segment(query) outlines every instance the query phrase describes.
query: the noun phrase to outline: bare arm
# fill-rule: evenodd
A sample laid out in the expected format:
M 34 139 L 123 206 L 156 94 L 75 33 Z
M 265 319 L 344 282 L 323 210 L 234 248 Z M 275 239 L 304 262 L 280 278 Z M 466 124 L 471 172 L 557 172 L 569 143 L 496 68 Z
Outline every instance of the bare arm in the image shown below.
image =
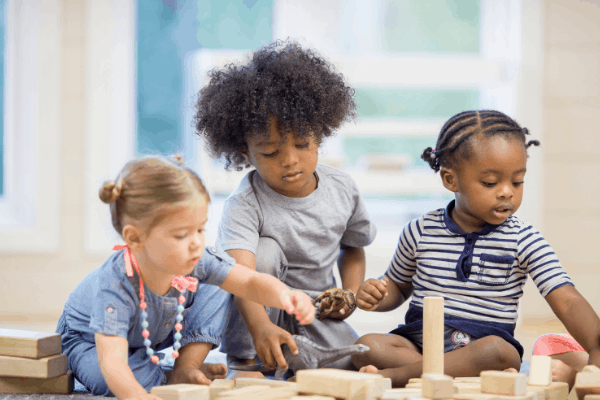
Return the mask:
M 342 246 L 338 260 L 338 266 L 343 288 L 351 290 L 356 293 L 361 283 L 364 282 L 366 265 L 364 248 L 358 248 Z
M 591 306 L 579 292 L 573 286 L 565 285 L 554 290 L 546 296 L 546 300 L 556 315 L 576 341 L 589 353 L 589 364 L 600 366 L 600 320 Z
M 256 352 L 259 358 L 266 367 L 273 367 L 276 365 L 286 368 L 287 364 L 281 350 L 281 345 L 286 343 L 293 352 L 297 352 L 297 346 L 291 334 L 271 322 L 263 306 L 255 302 L 236 296 L 235 301 L 238 309 L 252 337 Z M 255 256 L 252 252 L 246 250 L 234 249 L 227 252 L 237 263 L 250 270 L 256 271 Z M 231 290 L 237 291 L 236 287 Z M 229 276 L 224 283 L 225 284 Z
M 149 394 L 138 382 L 128 364 L 128 352 L 129 348 L 127 339 L 119 336 L 109 336 L 95 332 L 95 341 L 97 349 L 98 360 L 101 372 L 110 390 L 117 398 L 122 399 L 137 398 L 160 399 L 157 397 Z

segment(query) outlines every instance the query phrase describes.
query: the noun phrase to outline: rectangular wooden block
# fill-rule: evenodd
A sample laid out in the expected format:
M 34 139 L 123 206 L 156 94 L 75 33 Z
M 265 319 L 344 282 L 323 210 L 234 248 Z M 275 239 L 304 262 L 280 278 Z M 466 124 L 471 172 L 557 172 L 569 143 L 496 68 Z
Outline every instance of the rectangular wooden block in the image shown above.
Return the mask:
M 266 385 L 253 385 L 249 386 L 239 389 L 235 389 L 223 392 L 219 394 L 218 400 L 241 399 L 245 396 L 249 397 L 252 393 L 261 393 L 271 388 Z
M 552 371 L 551 366 L 552 362 L 552 358 L 548 356 L 535 355 L 531 356 L 529 374 L 528 385 L 534 385 L 545 386 L 549 385 L 552 381 Z
M 209 400 L 210 396 L 210 391 L 208 386 L 188 384 L 173 384 L 175 385 L 156 386 L 151 389 L 150 393 L 159 397 L 165 400 Z
M 360 389 L 363 385 L 368 384 L 372 385 L 377 388 L 378 393 L 376 395 L 380 396 L 383 392 L 387 382 L 381 375 L 364 373 L 334 369 L 324 368 L 325 369 L 303 370 L 296 372 L 296 381 L 298 385 L 298 391 L 303 394 L 314 394 L 330 396 L 341 398 L 347 398 Z
M 221 393 L 225 391 L 233 390 L 235 386 L 235 381 L 228 379 L 215 379 L 209 386 L 210 396 L 210 400 L 215 400 L 219 395 Z
M 600 368 L 594 365 L 586 365 L 582 370 L 581 372 L 600 372 Z
M 61 335 L 56 333 L 49 333 L 30 331 L 7 329 L 0 329 L 0 355 L 21 357 L 37 359 L 62 353 Z
M 539 400 L 547 400 L 548 396 L 548 386 L 529 386 L 528 384 L 527 389 L 527 393 L 532 392 L 536 394 L 536 399 Z
M 307 396 L 293 396 L 288 399 L 290 400 L 336 400 L 335 397 L 329 396 L 314 395 L 311 395 Z
M 19 377 L 42 378 L 50 378 L 65 374 L 67 373 L 67 356 L 63 354 L 58 354 L 39 359 L 35 359 L 5 356 L 0 356 L 0 376 Z
M 565 400 L 568 398 L 569 392 L 568 384 L 564 382 L 554 382 L 547 386 L 548 392 L 548 396 L 545 400 Z
M 527 380 L 527 376 L 523 374 L 500 371 L 482 371 L 480 375 L 481 377 L 481 389 L 482 393 L 513 396 L 522 396 L 526 395 Z
M 455 400 L 493 400 L 495 396 L 495 395 L 491 394 L 479 393 L 459 393 L 454 395 L 453 395 L 452 399 Z
M 452 377 L 446 375 L 432 374 L 423 374 L 422 377 L 423 380 L 422 385 L 422 395 L 427 398 L 432 399 L 448 399 L 452 397 L 454 393 Z
M 271 379 L 251 378 L 244 377 L 235 379 L 235 388 L 239 389 L 244 387 L 258 385 L 264 385 L 272 387 L 285 387 L 297 389 L 297 383 L 275 380 Z
M 455 377 L 454 380 L 456 382 L 475 383 L 480 383 L 481 381 L 481 377 Z
M 575 388 L 600 388 L 600 372 L 581 372 L 576 375 Z
M 74 384 L 73 376 L 71 370 L 66 374 L 51 378 L 44 379 L 36 378 L 0 377 L 0 393 L 23 394 L 68 394 L 72 393 Z
M 380 398 L 382 400 L 400 400 L 405 399 L 410 396 L 421 396 L 421 391 L 418 389 L 396 388 L 398 389 L 391 389 L 384 392 Z
M 492 395 L 492 396 L 491 400 L 536 400 L 536 395 L 534 392 L 530 392 L 523 395 L 516 396 L 508 395 Z
M 456 394 L 475 393 L 475 394 L 480 393 L 481 393 L 481 385 L 480 383 L 472 382 L 458 382 L 454 381 L 453 384 Z

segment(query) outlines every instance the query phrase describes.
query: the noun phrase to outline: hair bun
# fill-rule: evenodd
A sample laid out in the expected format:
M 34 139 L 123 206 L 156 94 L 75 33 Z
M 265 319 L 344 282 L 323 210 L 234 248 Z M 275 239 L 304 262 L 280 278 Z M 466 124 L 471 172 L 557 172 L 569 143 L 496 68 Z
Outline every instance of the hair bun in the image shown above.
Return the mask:
M 100 190 L 99 195 L 100 199 L 105 203 L 109 204 L 114 202 L 120 197 L 121 193 L 121 188 L 116 186 L 114 182 L 106 182 Z

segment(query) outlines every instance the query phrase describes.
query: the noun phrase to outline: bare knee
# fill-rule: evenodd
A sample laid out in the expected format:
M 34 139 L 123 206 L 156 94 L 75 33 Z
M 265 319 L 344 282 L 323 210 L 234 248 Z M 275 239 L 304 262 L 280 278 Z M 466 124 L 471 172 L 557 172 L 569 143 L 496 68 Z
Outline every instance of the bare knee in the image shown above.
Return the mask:
M 515 347 L 503 339 L 497 336 L 487 336 L 476 341 L 480 351 L 486 360 L 486 364 L 493 367 L 492 369 L 503 370 L 509 368 L 515 368 L 518 372 L 521 363 L 519 354 Z

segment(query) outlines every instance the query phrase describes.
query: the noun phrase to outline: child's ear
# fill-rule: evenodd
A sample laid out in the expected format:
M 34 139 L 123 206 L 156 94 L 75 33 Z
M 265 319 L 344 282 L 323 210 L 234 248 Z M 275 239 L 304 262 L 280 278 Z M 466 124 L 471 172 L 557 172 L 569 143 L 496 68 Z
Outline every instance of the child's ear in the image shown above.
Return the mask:
M 459 188 L 458 183 L 458 176 L 455 170 L 444 167 L 442 167 L 440 171 L 440 175 L 443 184 L 445 188 L 453 192 L 458 192 Z
M 122 236 L 127 244 L 132 250 L 137 251 L 141 251 L 143 248 L 143 242 L 142 238 L 144 233 L 137 227 L 133 225 L 129 224 L 124 227 L 122 232 Z
M 253 166 L 253 164 L 251 160 L 250 156 L 247 149 L 243 149 L 239 151 L 248 163 L 249 164 Z

